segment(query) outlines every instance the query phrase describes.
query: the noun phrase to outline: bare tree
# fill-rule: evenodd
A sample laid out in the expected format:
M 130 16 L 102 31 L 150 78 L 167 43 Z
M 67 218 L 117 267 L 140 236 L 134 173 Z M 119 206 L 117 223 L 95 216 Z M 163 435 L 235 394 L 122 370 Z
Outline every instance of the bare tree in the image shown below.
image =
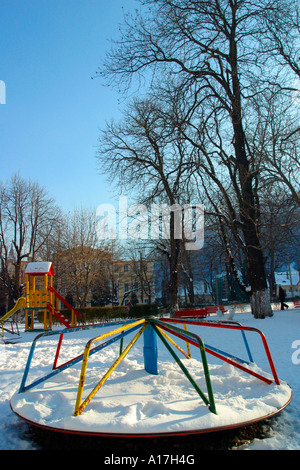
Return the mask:
M 56 281 L 60 287 L 65 289 L 73 298 L 80 307 L 85 307 L 87 300 L 91 301 L 92 290 L 101 285 L 104 287 L 109 276 L 107 266 L 112 261 L 111 256 L 104 242 L 98 239 L 96 227 L 96 216 L 95 211 L 91 211 L 82 208 L 64 217 L 63 236 L 61 250 L 57 252 L 54 258 L 54 266 L 57 272 Z
M 272 8 L 267 8 L 259 20 L 265 33 L 261 37 L 262 49 L 267 57 L 274 59 L 282 65 L 286 65 L 296 76 L 300 77 L 299 55 L 300 33 L 300 6 L 298 0 L 291 0 L 288 2 L 276 2 L 272 4 Z
M 238 211 L 231 212 L 231 216 L 236 215 L 236 220 L 241 230 L 249 282 L 252 311 L 255 317 L 272 316 L 263 255 L 259 232 L 260 220 L 259 198 L 257 192 L 258 169 L 247 143 L 245 124 L 245 102 L 268 87 L 271 82 L 277 80 L 271 68 L 267 69 L 259 47 L 261 35 L 267 34 L 268 28 L 261 29 L 263 22 L 259 20 L 276 10 L 284 24 L 284 6 L 279 10 L 277 1 L 219 0 L 206 1 L 184 0 L 145 0 L 140 3 L 151 8 L 138 13 L 134 16 L 127 16 L 120 40 L 112 50 L 105 65 L 104 74 L 118 83 L 128 84 L 132 80 L 142 77 L 147 78 L 150 70 L 159 80 L 170 80 L 172 76 L 185 85 L 187 99 L 195 111 L 204 118 L 206 124 L 199 120 L 202 129 L 195 129 L 193 137 L 184 129 L 184 135 L 199 152 L 198 162 L 216 185 L 223 182 L 215 165 L 221 162 L 235 191 L 235 197 L 238 204 Z M 205 133 L 215 150 L 211 153 L 199 143 L 199 136 Z M 227 148 L 218 146 L 221 133 L 227 137 Z M 223 119 L 223 128 L 212 128 Z M 232 209 L 233 205 L 227 197 L 228 208 Z M 253 93 L 253 80 L 255 76 L 256 89 Z M 187 120 L 181 123 L 183 128 Z M 155 87 L 158 82 L 152 81 Z
M 150 248 L 148 241 L 137 240 L 133 240 L 128 243 L 127 253 L 128 251 L 128 259 L 130 259 L 132 263 L 133 268 L 138 286 L 142 303 L 144 303 L 144 298 L 148 298 L 147 299 L 148 304 L 151 304 L 154 299 L 155 295 L 155 287 L 154 280 L 155 276 L 154 269 L 154 265 L 153 254 L 155 257 L 155 252 Z
M 98 157 L 101 168 L 111 181 L 118 180 L 118 187 L 127 191 L 132 190 L 131 196 L 135 194 L 140 203 L 148 205 L 155 202 L 160 204 L 165 203 L 170 207 L 175 207 L 180 201 L 187 178 L 185 171 L 188 166 L 184 143 L 170 131 L 170 108 L 163 110 L 158 100 L 135 100 L 126 112 L 124 121 L 117 125 L 113 123 L 107 126 L 100 139 Z M 157 249 L 167 257 L 170 266 L 169 281 L 169 290 L 170 302 L 172 310 L 177 308 L 178 275 L 178 265 L 181 240 L 176 236 L 175 217 L 171 211 L 169 226 L 169 237 L 165 239 L 161 238 L 157 244 Z
M 275 271 L 283 266 L 287 261 L 290 255 L 297 257 L 297 251 L 299 248 L 299 220 L 300 214 L 299 207 L 291 202 L 285 191 L 281 188 L 273 184 L 265 186 L 261 202 L 262 210 L 262 242 L 268 270 L 268 275 L 270 294 L 274 296 L 275 290 Z
M 56 223 L 59 210 L 54 203 L 54 200 L 48 196 L 46 190 L 36 182 L 32 182 L 24 179 L 16 173 L 6 185 L 2 184 L 0 188 L 0 252 L 1 270 L 4 284 L 6 288 L 8 297 L 8 306 L 11 307 L 16 299 L 22 294 L 21 275 L 21 265 L 23 261 L 34 261 L 51 235 Z M 9 254 L 14 267 L 12 274 L 9 269 Z
M 283 93 L 273 88 L 263 93 L 253 101 L 253 105 L 254 117 L 248 125 L 247 133 L 248 139 L 248 144 L 260 170 L 260 178 L 263 184 L 270 186 L 275 184 L 287 193 L 293 202 L 300 206 L 300 185 L 299 181 L 300 173 L 300 161 L 299 146 L 300 142 L 299 111 L 299 99 L 293 96 L 291 90 Z

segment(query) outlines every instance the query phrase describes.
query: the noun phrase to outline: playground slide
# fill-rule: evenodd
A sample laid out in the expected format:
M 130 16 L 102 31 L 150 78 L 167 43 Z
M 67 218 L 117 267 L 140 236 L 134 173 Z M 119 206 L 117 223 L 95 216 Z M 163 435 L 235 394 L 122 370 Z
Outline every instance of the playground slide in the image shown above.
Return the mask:
M 17 301 L 14 307 L 2 317 L 0 319 L 0 323 L 5 321 L 18 310 L 25 307 L 26 305 L 26 301 L 25 297 L 20 297 Z

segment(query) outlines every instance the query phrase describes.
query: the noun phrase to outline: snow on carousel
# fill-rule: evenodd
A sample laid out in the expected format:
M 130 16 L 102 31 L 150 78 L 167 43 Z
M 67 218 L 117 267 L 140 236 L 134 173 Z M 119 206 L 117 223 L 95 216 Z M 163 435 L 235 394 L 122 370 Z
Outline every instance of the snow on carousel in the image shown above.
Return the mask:
M 224 430 L 251 424 L 275 415 L 285 408 L 292 400 L 292 390 L 286 382 L 278 378 L 266 338 L 260 330 L 242 325 L 234 321 L 198 319 L 145 317 L 137 320 L 89 325 L 44 332 L 36 336 L 31 346 L 19 391 L 11 399 L 10 405 L 15 414 L 32 425 L 54 431 L 75 434 L 102 436 L 142 437 L 193 434 Z M 40 344 L 53 349 L 53 365 L 45 364 L 43 356 L 39 351 Z M 259 348 L 263 349 L 266 360 L 263 366 L 256 364 L 253 355 Z M 69 358 L 68 343 L 70 339 L 78 345 L 78 356 Z M 230 345 L 230 352 L 223 350 L 222 344 Z M 206 342 L 217 342 L 217 347 Z

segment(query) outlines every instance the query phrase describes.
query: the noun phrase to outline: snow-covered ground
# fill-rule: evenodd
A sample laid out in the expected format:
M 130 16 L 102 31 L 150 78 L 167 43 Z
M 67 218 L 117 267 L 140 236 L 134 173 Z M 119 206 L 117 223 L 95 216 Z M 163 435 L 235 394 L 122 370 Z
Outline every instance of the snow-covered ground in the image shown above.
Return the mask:
M 255 439 L 239 448 L 244 450 L 300 450 L 300 309 L 291 308 L 286 311 L 274 310 L 274 316 L 262 320 L 254 319 L 249 311 L 235 312 L 234 321 L 261 330 L 266 337 L 281 385 L 268 385 L 241 371 L 208 355 L 208 360 L 217 411 L 217 415 L 211 414 L 162 343 L 158 339 L 158 376 L 145 373 L 143 355 L 143 340 L 140 338 L 80 416 L 73 417 L 81 366 L 81 362 L 23 394 L 18 393 L 31 344 L 37 333 L 24 332 L 20 325 L 21 337 L 14 344 L 0 342 L 0 450 L 37 450 L 37 444 L 31 440 L 26 423 L 10 409 L 10 401 L 14 410 L 31 420 L 54 427 L 99 430 L 99 420 L 101 420 L 101 431 L 125 433 L 177 431 L 184 429 L 196 429 L 200 426 L 213 427 L 239 420 L 243 421 L 267 414 L 288 400 L 290 389 L 285 383 L 289 384 L 293 391 L 292 401 L 279 415 L 263 439 Z M 244 345 L 240 332 L 228 330 L 189 326 L 189 330 L 198 334 L 206 344 L 247 359 Z M 118 342 L 89 357 L 83 400 L 118 357 L 120 346 Z M 50 336 L 37 343 L 27 384 L 51 371 L 57 344 L 58 336 Z M 59 359 L 60 364 L 83 353 L 86 341 L 113 328 L 109 327 L 65 335 Z M 252 368 L 265 376 L 273 378 L 259 334 L 247 331 L 247 337 L 255 364 Z M 199 350 L 191 347 L 192 359 L 187 359 L 175 350 L 203 391 L 207 393 L 202 371 Z M 125 347 L 135 333 L 123 341 Z M 176 339 L 177 344 L 187 347 Z M 219 320 L 216 316 L 210 320 Z

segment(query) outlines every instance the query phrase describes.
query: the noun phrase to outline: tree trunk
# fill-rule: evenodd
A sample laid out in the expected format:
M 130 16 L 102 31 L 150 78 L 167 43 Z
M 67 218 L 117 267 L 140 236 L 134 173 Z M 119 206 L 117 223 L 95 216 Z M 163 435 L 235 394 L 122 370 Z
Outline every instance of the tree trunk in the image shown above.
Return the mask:
M 174 253 L 172 257 L 172 250 L 171 248 L 170 270 L 169 284 L 168 287 L 169 292 L 170 310 L 170 314 L 173 314 L 177 309 L 178 311 L 178 262 L 176 261 L 176 257 L 178 261 L 178 254 Z M 175 242 L 178 240 L 172 242 L 175 244 L 173 245 L 178 245 Z
M 241 191 L 240 212 L 245 245 L 245 249 L 247 273 L 251 289 L 250 295 L 251 299 L 251 306 L 252 312 L 255 318 L 263 318 L 266 316 L 272 316 L 272 312 L 266 277 L 263 254 L 258 232 L 260 214 L 256 206 L 252 183 L 253 179 L 250 172 L 248 161 L 246 157 L 244 144 L 236 152 L 241 156 L 237 158 L 238 164 Z M 243 132 L 240 128 L 239 132 Z
M 251 301 L 251 306 L 252 314 L 253 312 L 255 318 L 264 318 L 267 316 L 273 316 L 273 314 L 270 302 L 270 296 L 268 288 L 264 289 L 266 290 L 255 291 L 252 293 L 250 303 Z
M 232 81 L 232 93 L 231 97 L 232 109 L 232 115 L 231 115 L 234 137 L 234 145 L 240 190 L 238 195 L 239 199 L 240 218 L 242 223 L 242 229 L 244 238 L 247 272 L 251 290 L 250 294 L 251 302 L 251 310 L 255 318 L 263 318 L 266 316 L 272 316 L 272 312 L 270 298 L 268 291 L 262 248 L 259 237 L 260 215 L 258 200 L 253 186 L 254 180 L 254 175 L 247 156 L 245 135 L 243 125 L 241 94 L 238 70 L 238 60 L 237 49 L 235 40 L 231 40 L 230 45 L 231 73 Z
M 174 214 L 172 211 L 170 214 L 170 253 L 169 257 L 170 269 L 169 288 L 170 310 L 171 316 L 178 308 L 178 268 L 180 248 L 180 240 L 176 239 L 175 238 Z

